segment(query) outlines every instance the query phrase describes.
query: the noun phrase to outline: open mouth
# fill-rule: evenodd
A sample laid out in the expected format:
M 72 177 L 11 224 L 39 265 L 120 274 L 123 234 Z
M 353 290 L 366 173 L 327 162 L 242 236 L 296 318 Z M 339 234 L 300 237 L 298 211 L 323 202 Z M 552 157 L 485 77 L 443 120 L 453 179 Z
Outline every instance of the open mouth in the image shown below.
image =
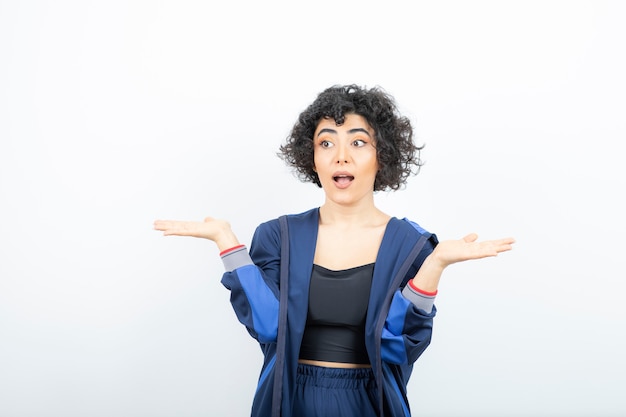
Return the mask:
M 354 176 L 348 175 L 336 175 L 338 176 L 333 176 L 333 179 L 336 184 L 341 186 L 345 186 L 349 184 L 354 180 Z

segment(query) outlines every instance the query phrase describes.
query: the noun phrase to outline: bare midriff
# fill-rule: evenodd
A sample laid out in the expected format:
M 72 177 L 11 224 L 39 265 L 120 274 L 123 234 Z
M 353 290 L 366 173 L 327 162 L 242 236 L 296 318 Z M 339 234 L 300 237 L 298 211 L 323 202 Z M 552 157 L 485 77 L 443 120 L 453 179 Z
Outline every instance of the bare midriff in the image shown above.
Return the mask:
M 331 368 L 355 369 L 360 368 L 371 368 L 371 364 L 359 364 L 336 362 L 321 361 L 304 359 L 299 359 L 298 362 L 302 364 Z

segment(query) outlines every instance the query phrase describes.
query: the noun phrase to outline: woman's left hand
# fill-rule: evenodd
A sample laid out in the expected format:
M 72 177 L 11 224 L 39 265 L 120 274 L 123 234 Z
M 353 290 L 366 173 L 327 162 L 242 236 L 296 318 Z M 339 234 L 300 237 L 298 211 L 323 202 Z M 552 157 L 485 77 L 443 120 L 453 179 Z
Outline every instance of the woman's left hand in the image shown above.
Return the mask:
M 454 263 L 470 260 L 496 256 L 500 253 L 511 250 L 515 240 L 511 237 L 494 240 L 481 241 L 477 241 L 479 235 L 472 233 L 459 240 L 448 240 L 440 242 L 436 247 L 431 255 L 433 261 L 437 262 L 442 269 Z

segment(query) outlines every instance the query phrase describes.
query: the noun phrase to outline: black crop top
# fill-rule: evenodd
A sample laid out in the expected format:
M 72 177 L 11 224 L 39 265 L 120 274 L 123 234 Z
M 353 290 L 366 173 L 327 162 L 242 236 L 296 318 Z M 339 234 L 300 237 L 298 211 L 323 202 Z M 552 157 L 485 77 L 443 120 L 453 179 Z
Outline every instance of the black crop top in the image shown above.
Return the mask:
M 300 359 L 306 359 L 322 361 L 362 364 L 369 364 L 365 344 L 365 322 L 374 267 L 374 263 L 344 270 L 334 271 L 314 264 L 310 283 L 308 316 L 300 350 Z

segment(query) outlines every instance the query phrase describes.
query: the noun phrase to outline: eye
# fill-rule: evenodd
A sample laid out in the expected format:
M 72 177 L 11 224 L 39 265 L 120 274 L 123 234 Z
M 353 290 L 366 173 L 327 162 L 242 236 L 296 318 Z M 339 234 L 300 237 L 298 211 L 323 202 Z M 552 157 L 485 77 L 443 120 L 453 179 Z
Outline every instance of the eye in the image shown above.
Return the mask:
M 327 140 L 323 140 L 320 142 L 320 146 L 324 148 L 329 148 L 335 145 L 331 142 Z
M 352 142 L 353 146 L 358 147 L 366 146 L 367 142 L 361 139 L 357 139 Z

